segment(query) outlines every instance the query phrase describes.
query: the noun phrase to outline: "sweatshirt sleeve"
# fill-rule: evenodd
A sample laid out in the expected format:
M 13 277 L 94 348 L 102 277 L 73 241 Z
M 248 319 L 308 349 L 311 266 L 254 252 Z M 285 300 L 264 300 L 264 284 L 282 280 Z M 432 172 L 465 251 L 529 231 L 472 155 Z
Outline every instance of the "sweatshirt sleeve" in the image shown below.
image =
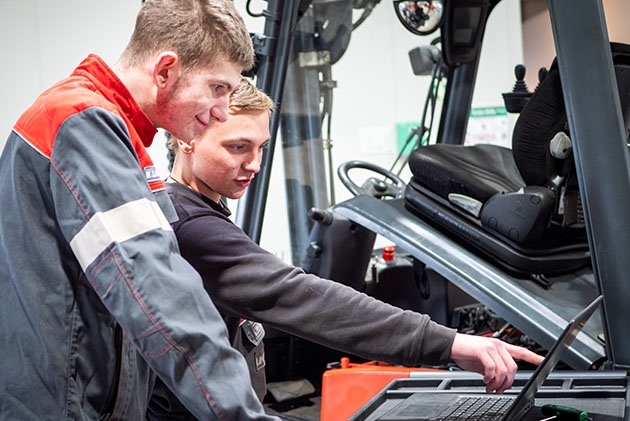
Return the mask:
M 244 420 L 276 419 L 264 415 L 262 407 L 252 390 L 246 365 L 241 355 L 230 347 L 225 326 L 218 312 L 203 289 L 199 275 L 179 254 L 174 234 L 149 189 L 130 142 L 127 127 L 117 115 L 98 108 L 89 108 L 66 119 L 58 132 L 51 158 L 50 181 L 56 215 L 61 230 L 73 251 L 90 285 L 151 367 L 199 419 Z
M 342 284 L 305 273 L 300 269 L 287 264 L 251 241 L 239 227 L 217 212 L 187 217 L 181 205 L 176 207 L 181 219 L 176 225 L 176 233 L 182 254 L 202 276 L 205 287 L 220 311 L 264 323 L 274 328 L 338 350 L 370 359 L 408 366 L 441 364 L 447 362 L 456 331 L 434 323 L 427 315 L 403 310 L 375 299 Z

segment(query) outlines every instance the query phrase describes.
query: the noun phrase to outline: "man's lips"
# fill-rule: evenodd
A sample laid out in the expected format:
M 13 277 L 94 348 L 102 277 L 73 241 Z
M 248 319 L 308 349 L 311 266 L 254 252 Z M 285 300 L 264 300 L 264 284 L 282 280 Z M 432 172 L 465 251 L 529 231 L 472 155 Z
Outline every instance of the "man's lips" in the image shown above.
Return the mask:
M 210 121 L 205 121 L 198 117 L 196 117 L 197 120 L 202 126 L 207 127 L 210 123 Z
M 236 184 L 237 184 L 243 188 L 244 188 L 248 187 L 253 179 L 253 177 L 251 178 L 243 179 L 239 179 L 235 180 Z

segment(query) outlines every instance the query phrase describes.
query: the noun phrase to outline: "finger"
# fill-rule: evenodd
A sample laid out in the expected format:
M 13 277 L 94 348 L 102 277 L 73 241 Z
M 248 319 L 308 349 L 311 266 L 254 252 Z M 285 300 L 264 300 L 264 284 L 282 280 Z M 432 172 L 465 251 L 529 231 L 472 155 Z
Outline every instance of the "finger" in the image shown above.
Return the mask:
M 506 344 L 508 351 L 512 357 L 512 358 L 525 361 L 533 364 L 538 365 L 543 361 L 544 357 L 534 353 L 523 347 L 509 344 Z
M 518 366 L 514 360 L 506 347 L 499 347 L 499 354 L 506 368 L 506 372 L 503 381 L 496 389 L 496 393 L 502 393 L 511 386 L 514 380 Z
M 495 361 L 494 360 L 488 351 L 480 353 L 479 357 L 479 363 L 481 364 L 481 368 L 480 372 L 483 376 L 483 382 L 487 385 L 491 383 L 495 377 L 496 371 Z
M 496 391 L 502 386 L 505 380 L 508 370 L 502 357 L 498 350 L 500 348 L 500 344 L 499 347 L 493 347 L 488 350 L 488 353 L 491 358 L 493 362 L 494 371 L 494 375 L 491 379 L 489 383 L 486 384 L 486 391 L 489 393 Z

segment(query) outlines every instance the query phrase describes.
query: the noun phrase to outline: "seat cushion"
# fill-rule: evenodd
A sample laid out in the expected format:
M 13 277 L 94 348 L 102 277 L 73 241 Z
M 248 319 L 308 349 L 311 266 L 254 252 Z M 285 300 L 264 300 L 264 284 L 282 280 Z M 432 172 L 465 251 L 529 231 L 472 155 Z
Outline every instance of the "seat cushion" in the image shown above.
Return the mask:
M 481 144 L 470 146 L 464 146 L 445 144 L 438 144 L 420 148 L 410 153 L 409 164 L 413 176 L 412 181 L 447 199 L 450 193 L 462 194 L 484 202 L 496 193 L 516 191 L 525 185 L 516 167 L 511 149 L 495 145 Z

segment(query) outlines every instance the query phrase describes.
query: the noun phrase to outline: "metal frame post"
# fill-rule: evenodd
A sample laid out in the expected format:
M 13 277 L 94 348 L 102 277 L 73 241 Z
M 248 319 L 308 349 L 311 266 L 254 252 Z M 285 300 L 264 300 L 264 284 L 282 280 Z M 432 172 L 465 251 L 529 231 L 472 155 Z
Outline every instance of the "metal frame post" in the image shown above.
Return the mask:
M 601 0 L 570 1 L 566 0 L 549 0 L 549 7 L 559 68 L 580 189 L 583 203 L 588 238 L 592 256 L 594 274 L 604 298 L 605 339 L 609 360 L 614 367 L 630 367 L 630 325 L 626 320 L 625 313 L 630 295 L 630 260 L 627 255 L 630 245 L 630 165 L 619 96 L 613 65 L 603 7 Z
M 269 187 L 272 165 L 280 119 L 280 108 L 284 90 L 286 73 L 293 39 L 293 33 L 298 17 L 300 2 L 291 0 L 269 0 L 266 12 L 267 17 L 264 32 L 273 46 L 268 55 L 264 56 L 262 61 L 259 65 L 257 73 L 257 87 L 267 92 L 278 106 L 271 117 L 270 126 L 271 138 L 266 152 L 263 156 L 260 172 L 252 182 L 247 192 L 240 200 L 236 215 L 236 222 L 253 241 L 260 243 L 266 201 Z

